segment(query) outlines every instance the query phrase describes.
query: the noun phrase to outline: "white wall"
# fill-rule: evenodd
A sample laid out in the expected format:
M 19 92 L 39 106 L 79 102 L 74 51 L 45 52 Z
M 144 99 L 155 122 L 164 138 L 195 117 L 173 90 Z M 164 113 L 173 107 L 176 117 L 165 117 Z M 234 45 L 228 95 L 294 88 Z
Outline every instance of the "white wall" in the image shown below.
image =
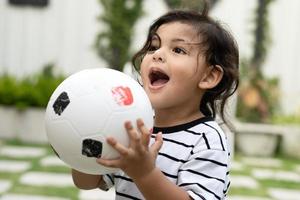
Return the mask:
M 238 44 L 241 57 L 249 57 L 252 52 L 251 48 L 252 46 L 251 44 L 253 39 L 251 33 L 249 32 L 253 30 L 253 24 L 252 22 L 254 17 L 253 12 L 256 6 L 256 0 L 238 0 L 240 1 L 234 0 L 221 0 L 211 12 L 211 15 L 216 19 L 221 21 L 226 28 L 230 30 L 236 40 Z
M 279 77 L 280 81 L 281 103 L 282 110 L 287 114 L 300 114 L 300 58 L 299 54 L 300 50 L 300 11 L 300 0 L 276 0 L 271 4 L 269 12 L 270 33 L 272 40 L 263 69 L 265 74 L 270 77 Z M 249 58 L 251 55 L 251 50 L 253 38 L 252 34 L 253 28 L 254 10 L 256 7 L 257 0 L 221 0 L 220 4 L 213 10 L 212 14 L 216 17 L 225 22 L 231 29 L 239 45 L 241 58 Z
M 97 56 L 92 46 L 97 32 L 104 28 L 95 18 L 102 12 L 98 0 L 50 0 L 49 6 L 41 9 L 28 7 L 17 7 L 8 5 L 8 0 L 0 0 L 0 72 L 6 71 L 21 76 L 26 75 L 38 70 L 46 64 L 51 62 L 60 67 L 59 70 L 69 74 L 85 68 L 107 66 L 104 61 Z M 300 80 L 298 77 L 300 74 L 300 56 L 297 55 L 300 50 L 300 25 L 300 11 L 300 0 L 289 0 L 288 2 L 283 0 L 276 0 L 272 5 L 270 11 L 270 15 L 272 42 L 264 68 L 265 73 L 270 76 L 277 76 L 281 79 L 282 105 L 285 112 L 289 113 L 300 112 Z M 212 15 L 226 24 L 232 32 L 237 40 L 240 50 L 241 58 L 250 56 L 253 38 L 251 34 L 253 27 L 254 10 L 256 6 L 256 0 L 221 0 L 213 10 Z M 131 50 L 135 51 L 143 44 L 146 36 L 147 29 L 154 19 L 164 13 L 167 9 L 162 0 L 144 0 L 144 4 L 145 16 L 138 21 Z
M 93 45 L 96 35 L 99 32 L 104 28 L 96 18 L 101 14 L 101 6 L 98 0 L 50 0 L 50 5 L 44 8 L 20 7 L 9 5 L 7 0 L 0 0 L 0 72 L 4 71 L 21 76 L 29 74 L 40 69 L 47 63 L 55 63 L 63 73 L 69 74 L 85 68 L 98 67 L 106 67 L 107 65 L 103 60 L 97 56 Z M 161 0 L 157 1 L 144 0 L 145 15 L 138 23 L 135 34 L 136 38 L 132 48 L 135 50 L 141 46 L 138 44 L 143 44 L 146 34 L 146 30 L 152 21 L 167 10 Z
M 16 74 L 20 76 L 28 74 L 39 69 L 46 64 L 52 62 L 58 66 L 62 66 L 61 72 L 74 72 L 81 68 L 99 66 L 103 65 L 103 61 L 97 57 L 93 51 L 92 46 L 95 34 L 100 28 L 96 21 L 96 17 L 100 11 L 100 7 L 97 3 L 97 0 L 91 0 L 87 1 L 81 0 L 49 0 L 50 4 L 45 8 L 19 7 L 9 5 L 7 0 L 0 0 L 0 70 Z
M 291 113 L 296 112 L 300 115 L 300 0 L 276 0 L 272 6 L 270 12 L 270 24 L 271 28 L 270 32 L 272 35 L 272 43 L 270 47 L 268 56 L 264 68 L 265 74 L 272 76 L 280 76 L 282 102 L 282 106 L 287 113 Z

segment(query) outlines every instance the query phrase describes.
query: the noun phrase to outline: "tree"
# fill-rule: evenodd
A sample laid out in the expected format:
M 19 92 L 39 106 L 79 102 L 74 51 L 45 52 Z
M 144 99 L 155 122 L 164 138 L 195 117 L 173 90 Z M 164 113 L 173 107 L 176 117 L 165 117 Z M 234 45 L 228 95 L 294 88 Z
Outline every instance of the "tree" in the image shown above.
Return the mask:
M 257 122 L 270 122 L 270 119 L 275 112 L 278 106 L 278 86 L 279 82 L 277 78 L 267 78 L 263 73 L 262 69 L 265 59 L 267 55 L 267 51 L 270 45 L 270 40 L 268 17 L 268 11 L 270 4 L 275 0 L 258 0 L 257 7 L 255 11 L 255 25 L 253 33 L 254 33 L 253 54 L 249 61 L 242 63 L 241 84 L 239 91 L 238 105 L 237 114 L 238 118 L 248 121 Z
M 122 71 L 125 64 L 130 58 L 131 54 L 129 50 L 133 33 L 135 23 L 142 14 L 142 0 L 98 0 L 102 5 L 103 9 L 103 13 L 99 18 L 100 21 L 104 23 L 106 30 L 98 34 L 96 38 L 95 45 L 97 52 L 97 54 L 105 60 L 111 68 Z
M 203 6 L 204 2 L 207 1 L 207 4 L 208 2 L 210 8 L 211 8 L 216 5 L 216 3 L 220 1 L 220 0 L 165 0 L 165 1 L 169 8 L 173 9 L 180 8 L 185 8 L 198 11 L 201 11 Z
M 251 66 L 254 67 L 257 72 L 257 73 L 261 72 L 261 69 L 266 57 L 267 53 L 267 48 L 269 47 L 270 41 L 269 27 L 268 16 L 268 11 L 270 4 L 275 0 L 258 0 L 258 5 L 255 12 L 256 13 L 255 18 L 254 40 L 253 50 L 253 54 L 250 63 L 251 61 Z

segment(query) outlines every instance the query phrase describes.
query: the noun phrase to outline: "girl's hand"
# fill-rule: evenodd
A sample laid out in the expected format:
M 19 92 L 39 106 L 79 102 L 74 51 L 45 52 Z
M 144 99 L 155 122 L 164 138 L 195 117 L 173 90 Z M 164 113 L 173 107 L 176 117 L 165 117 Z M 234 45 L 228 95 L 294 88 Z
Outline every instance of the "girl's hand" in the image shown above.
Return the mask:
M 130 144 L 128 148 L 118 142 L 116 139 L 111 137 L 107 138 L 107 142 L 115 149 L 120 153 L 120 158 L 111 160 L 103 159 L 100 158 L 96 160 L 100 164 L 108 167 L 119 168 L 121 169 L 129 176 L 134 180 L 136 180 L 152 172 L 155 168 L 155 163 L 157 155 L 163 143 L 162 134 L 158 133 L 156 137 L 155 142 L 149 147 L 150 140 L 151 134 L 141 119 L 137 119 L 137 126 L 138 130 L 134 129 L 131 122 L 126 122 L 125 127 L 129 136 Z

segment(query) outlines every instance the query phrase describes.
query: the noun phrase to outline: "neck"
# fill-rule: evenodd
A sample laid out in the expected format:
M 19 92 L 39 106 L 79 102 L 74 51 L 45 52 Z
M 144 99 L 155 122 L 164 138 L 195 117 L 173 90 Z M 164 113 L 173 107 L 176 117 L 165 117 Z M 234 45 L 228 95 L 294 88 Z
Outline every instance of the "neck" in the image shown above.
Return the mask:
M 164 127 L 173 126 L 185 123 L 190 122 L 194 120 L 198 119 L 205 116 L 198 110 L 186 110 L 184 111 L 176 109 L 165 109 L 161 110 L 157 109 L 159 110 L 155 110 L 155 118 L 154 122 L 155 126 L 160 127 Z

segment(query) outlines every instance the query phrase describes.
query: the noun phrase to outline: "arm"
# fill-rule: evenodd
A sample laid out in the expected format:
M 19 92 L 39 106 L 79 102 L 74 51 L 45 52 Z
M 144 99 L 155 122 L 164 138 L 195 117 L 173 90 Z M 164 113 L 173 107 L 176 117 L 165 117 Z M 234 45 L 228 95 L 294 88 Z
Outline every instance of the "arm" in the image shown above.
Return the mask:
M 125 127 L 128 133 L 130 140 L 130 144 L 128 148 L 119 143 L 113 138 L 108 138 L 107 142 L 115 149 L 120 153 L 120 159 L 110 160 L 99 159 L 96 161 L 105 166 L 110 167 L 114 167 L 121 168 L 127 175 L 131 177 L 143 195 L 147 200 L 164 200 L 168 199 L 177 200 L 190 200 L 188 193 L 184 190 L 167 179 L 164 175 L 159 169 L 155 167 L 155 163 L 158 152 L 161 147 L 163 142 L 161 133 L 157 134 L 156 138 L 154 143 L 149 147 L 150 138 L 151 134 L 142 121 L 138 120 L 137 122 L 138 132 L 133 127 L 130 122 L 125 123 Z
M 81 172 L 78 171 L 74 169 L 72 169 L 72 175 L 73 181 L 74 183 L 77 188 L 86 190 L 98 188 L 105 184 L 102 178 L 102 175 L 94 175 L 88 174 Z

